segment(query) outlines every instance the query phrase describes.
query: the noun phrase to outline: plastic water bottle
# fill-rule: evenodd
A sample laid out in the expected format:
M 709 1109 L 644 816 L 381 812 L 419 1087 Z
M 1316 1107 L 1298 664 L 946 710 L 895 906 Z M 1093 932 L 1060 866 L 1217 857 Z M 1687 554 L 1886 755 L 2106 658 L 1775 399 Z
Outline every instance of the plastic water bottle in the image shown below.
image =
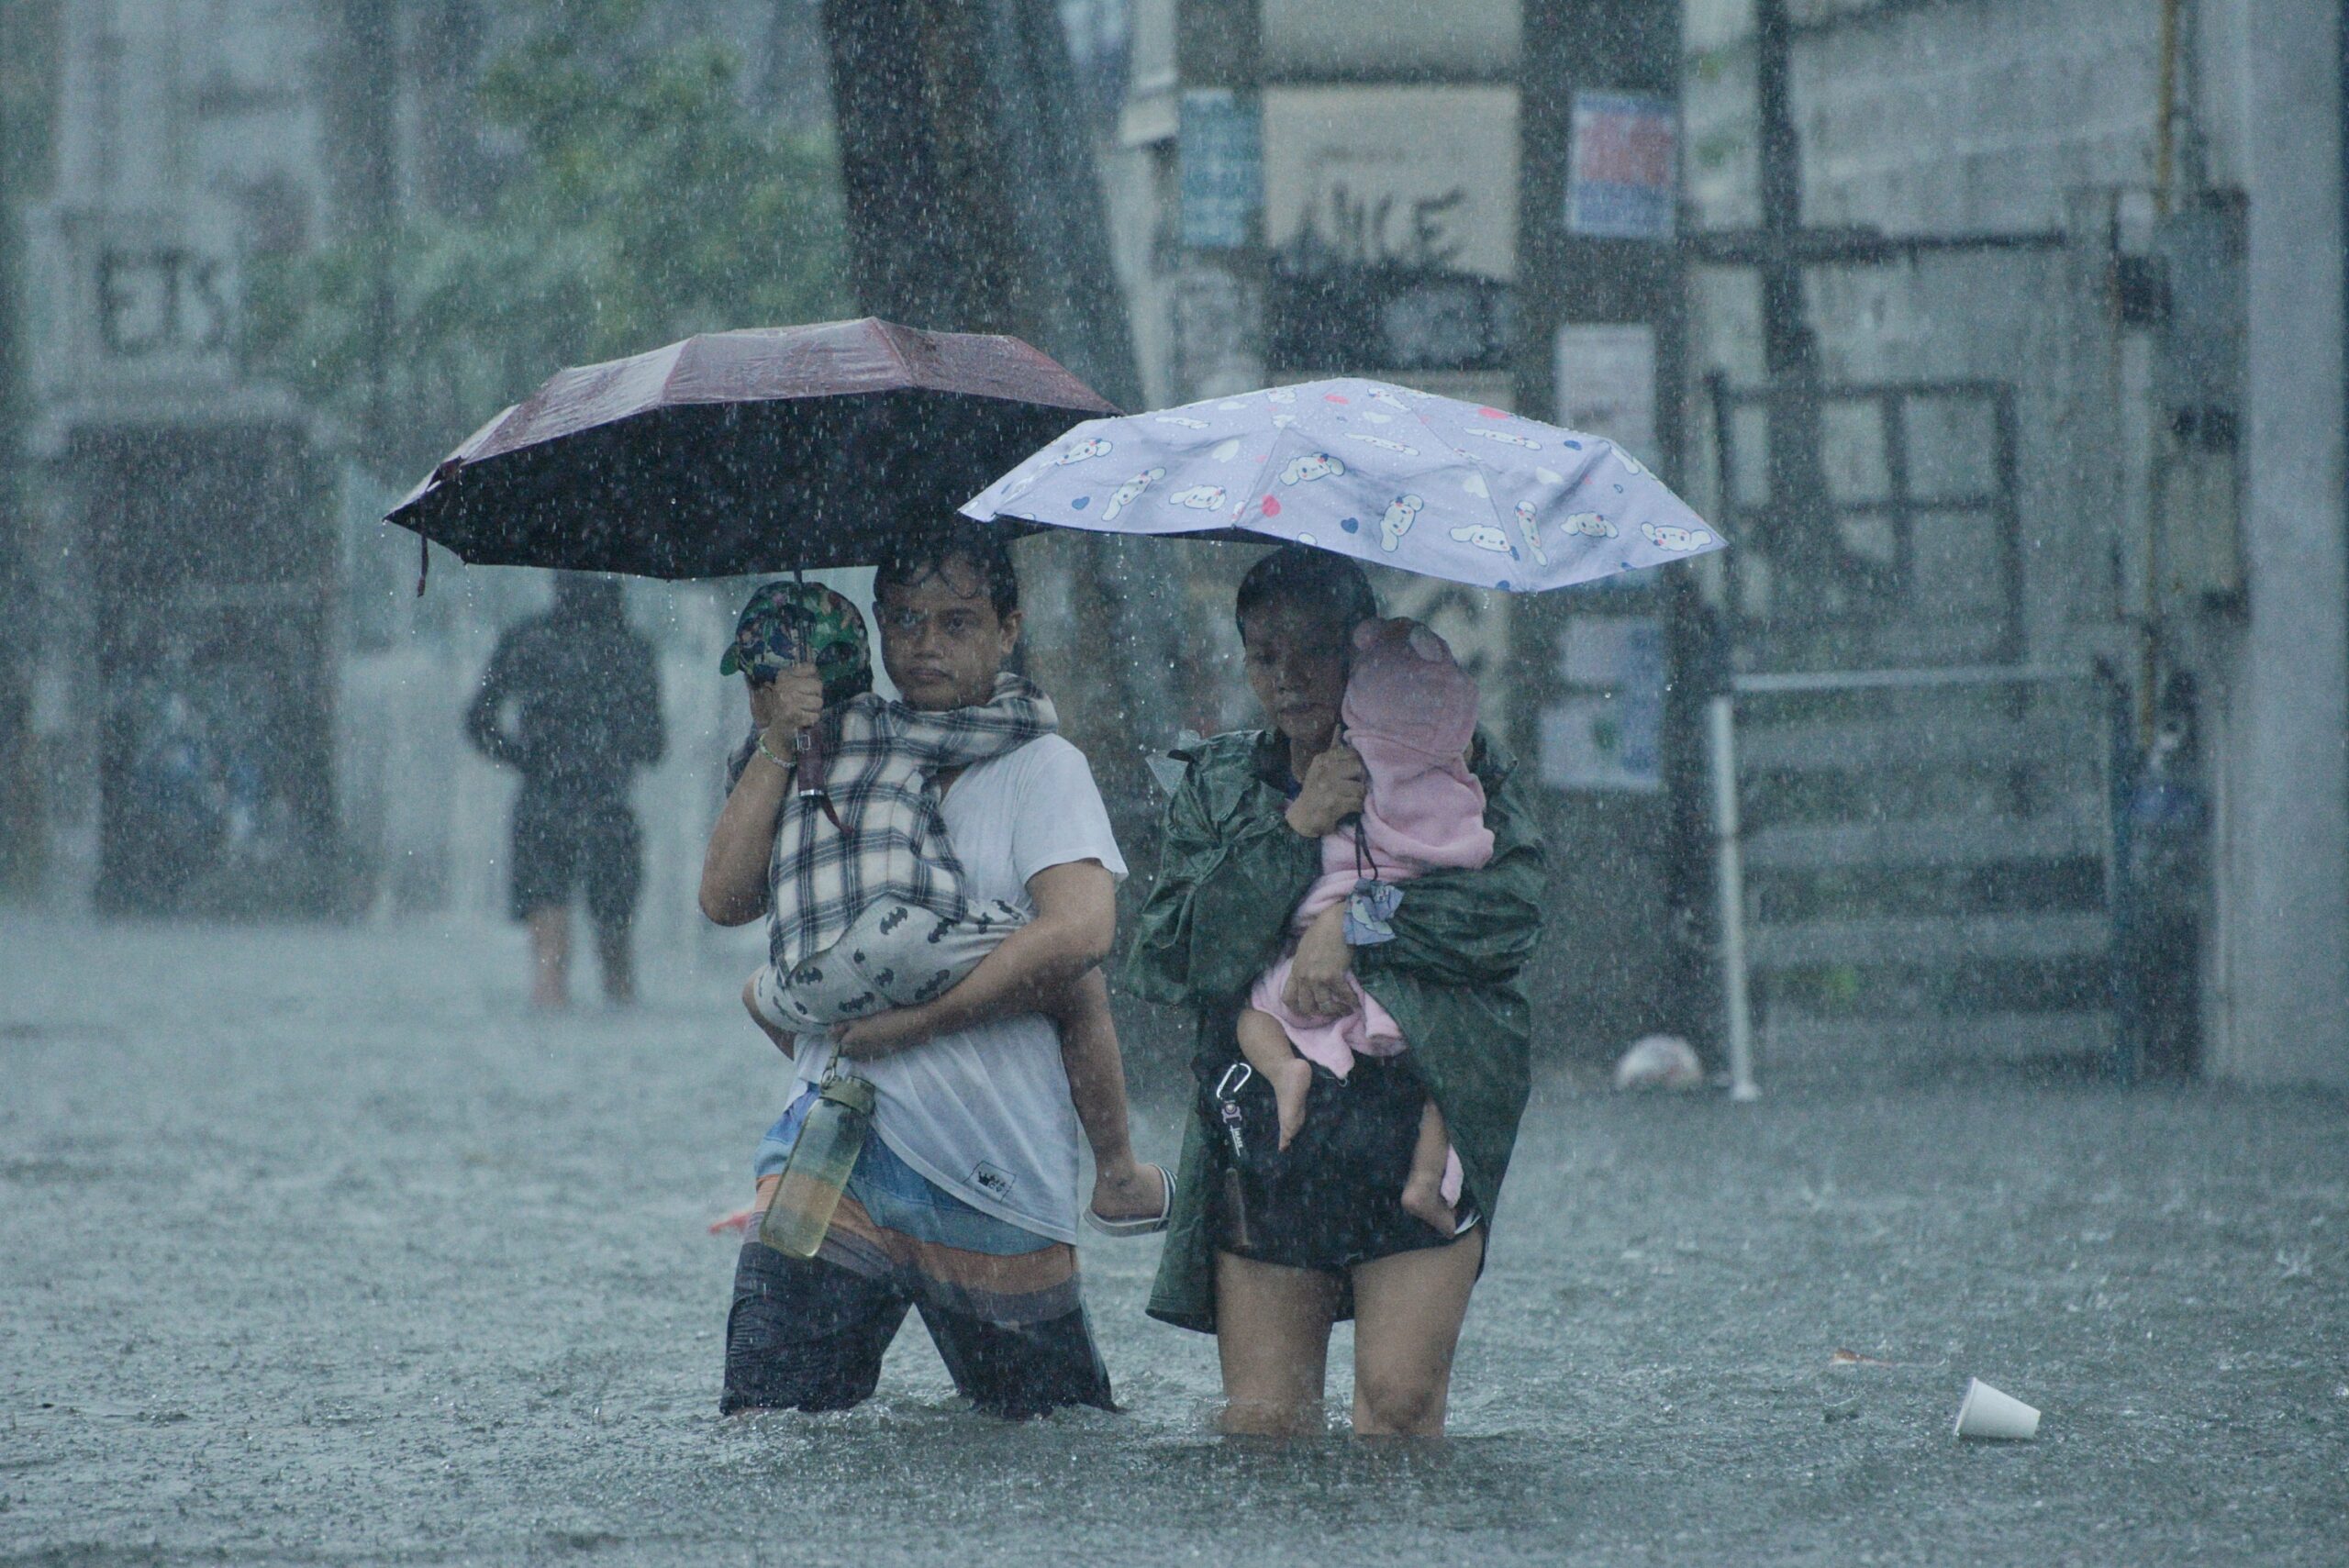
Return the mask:
M 876 1095 L 871 1083 L 850 1074 L 830 1075 L 819 1085 L 818 1097 L 804 1118 L 774 1195 L 762 1220 L 758 1237 L 766 1245 L 794 1257 L 813 1258 L 822 1242 L 870 1129 Z

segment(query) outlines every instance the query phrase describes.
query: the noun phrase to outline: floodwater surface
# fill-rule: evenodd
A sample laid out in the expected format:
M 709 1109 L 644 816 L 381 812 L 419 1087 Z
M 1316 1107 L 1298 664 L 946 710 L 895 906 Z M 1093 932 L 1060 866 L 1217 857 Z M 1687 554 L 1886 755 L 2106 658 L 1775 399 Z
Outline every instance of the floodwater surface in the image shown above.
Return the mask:
M 1335 1348 L 1330 1438 L 1279 1446 L 1217 1439 L 1213 1343 L 1142 1318 L 1156 1242 L 1087 1240 L 1085 1285 L 1123 1409 L 1007 1427 L 959 1408 L 935 1354 L 911 1321 L 867 1407 L 837 1416 L 715 1416 L 720 1340 L 735 1244 L 707 1227 L 746 1197 L 749 1151 L 778 1103 L 782 1069 L 737 1012 L 723 976 L 657 978 L 644 1008 L 542 1020 L 522 1010 L 519 939 L 499 929 L 358 930 L 92 927 L 10 914 L 0 929 L 0 1562 L 1085 1563 L 2340 1562 L 2349 1509 L 2349 1106 L 2340 1098 L 1983 1082 L 1930 1089 L 1776 1092 L 1757 1104 L 1614 1098 L 1560 1069 L 1542 1078 L 1461 1351 L 1448 1440 L 1383 1445 L 1345 1437 L 1347 1337 Z M 1948 1429 L 1967 1376 L 1977 1374 L 2046 1411 L 2038 1442 L 1961 1446 Z M 1144 1155 L 1173 1154 L 1173 1097 L 1137 1110 Z

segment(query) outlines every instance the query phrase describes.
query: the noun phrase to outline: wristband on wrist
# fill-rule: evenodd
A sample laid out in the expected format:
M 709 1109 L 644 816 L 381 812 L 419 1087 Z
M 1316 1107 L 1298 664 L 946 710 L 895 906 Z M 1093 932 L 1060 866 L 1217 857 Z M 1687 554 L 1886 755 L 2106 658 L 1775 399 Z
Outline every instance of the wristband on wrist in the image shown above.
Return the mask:
M 763 730 L 756 738 L 756 749 L 759 753 L 788 773 L 794 771 L 794 763 L 777 755 L 768 748 Z

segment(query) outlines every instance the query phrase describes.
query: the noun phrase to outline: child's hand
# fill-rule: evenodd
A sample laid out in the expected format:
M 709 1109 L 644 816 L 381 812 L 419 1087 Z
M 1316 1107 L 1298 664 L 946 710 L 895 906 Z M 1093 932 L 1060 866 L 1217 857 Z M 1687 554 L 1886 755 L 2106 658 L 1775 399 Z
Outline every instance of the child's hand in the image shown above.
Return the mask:
M 771 751 L 788 756 L 788 743 L 796 733 L 815 723 L 824 707 L 821 678 L 814 664 L 802 663 L 785 671 L 774 680 L 765 684 L 747 683 L 751 718 Z
M 1291 961 L 1290 974 L 1283 1000 L 1300 1017 L 1314 1018 L 1338 1018 L 1355 1011 L 1356 1002 L 1349 981 L 1353 951 L 1344 940 L 1342 904 L 1322 913 L 1301 933 Z
M 859 1062 L 886 1056 L 926 1041 L 934 1031 L 927 1006 L 892 1008 L 865 1018 L 835 1024 L 830 1032 L 841 1055 Z

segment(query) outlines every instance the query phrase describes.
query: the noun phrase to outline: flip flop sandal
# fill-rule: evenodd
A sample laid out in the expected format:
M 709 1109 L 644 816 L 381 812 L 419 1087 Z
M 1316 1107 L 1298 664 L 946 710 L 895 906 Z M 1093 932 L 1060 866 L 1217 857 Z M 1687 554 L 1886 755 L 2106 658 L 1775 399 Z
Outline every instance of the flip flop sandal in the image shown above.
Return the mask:
M 1159 1213 L 1154 1216 L 1113 1219 L 1104 1218 L 1088 1206 L 1085 1217 L 1086 1224 L 1097 1232 L 1112 1237 L 1125 1238 L 1147 1235 L 1165 1230 L 1170 1222 L 1174 1194 L 1174 1181 L 1172 1172 L 1163 1165 L 1152 1166 L 1161 1173 L 1164 1201 Z

